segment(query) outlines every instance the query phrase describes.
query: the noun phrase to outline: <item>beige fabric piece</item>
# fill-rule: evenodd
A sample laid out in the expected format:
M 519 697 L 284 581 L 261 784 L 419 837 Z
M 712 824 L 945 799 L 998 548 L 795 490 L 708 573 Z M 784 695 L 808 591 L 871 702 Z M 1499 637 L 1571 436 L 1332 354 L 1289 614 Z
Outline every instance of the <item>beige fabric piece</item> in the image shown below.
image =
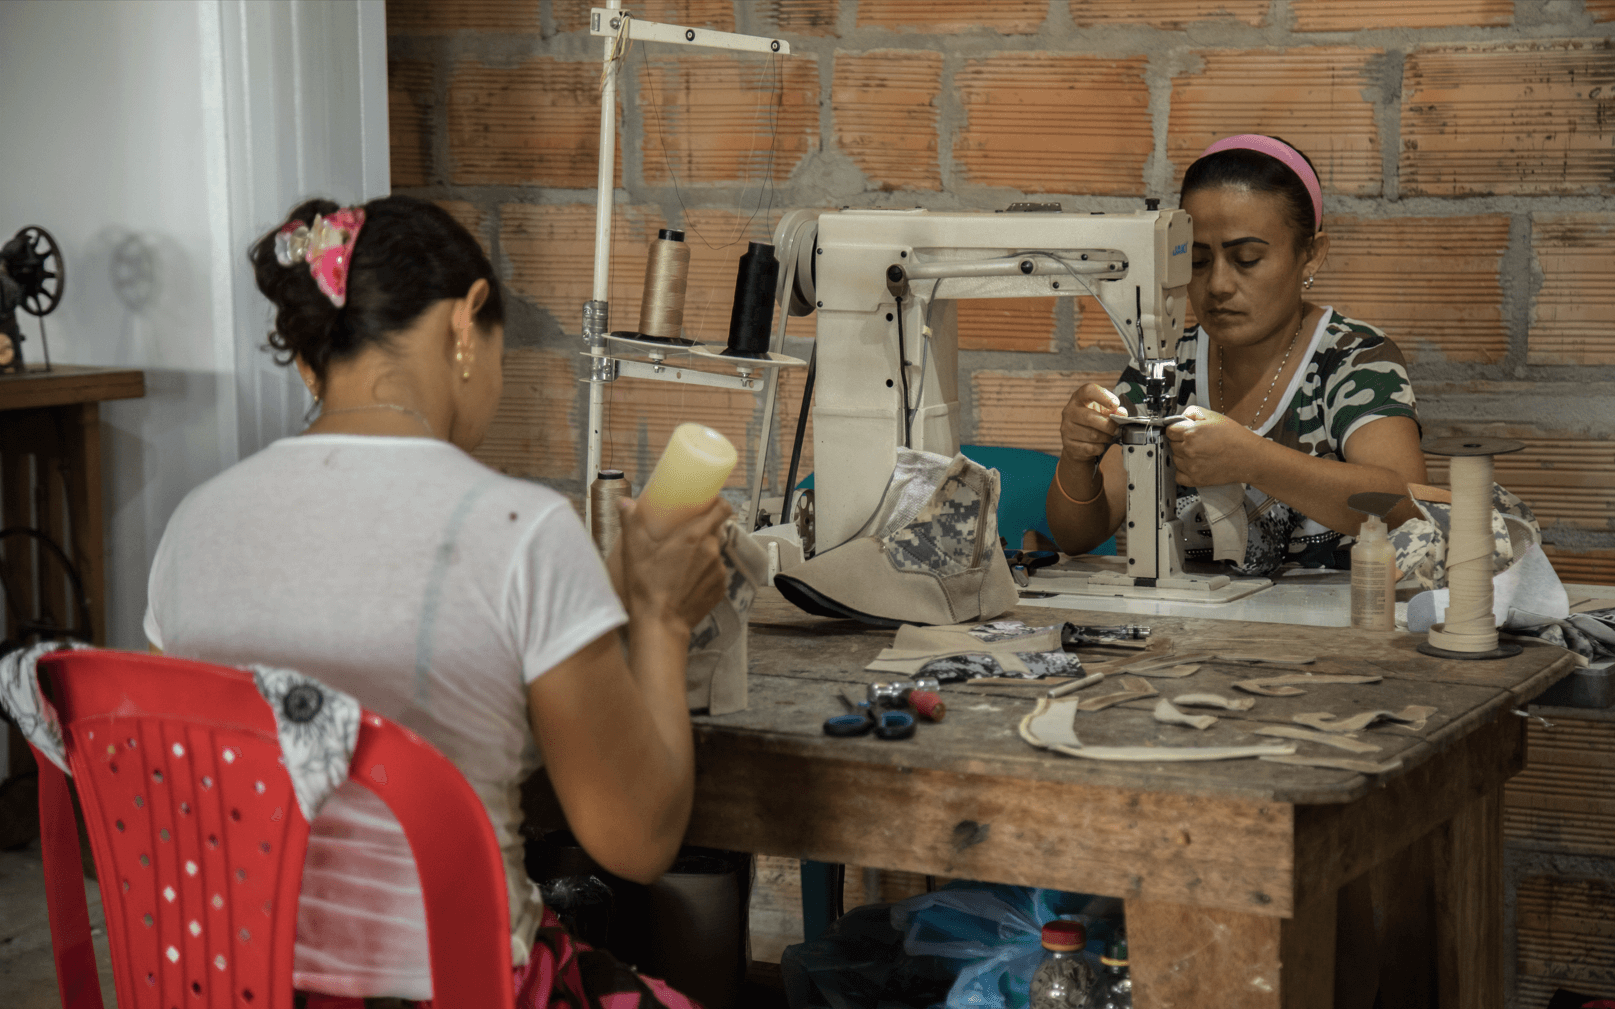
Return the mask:
M 1075 699 L 1052 700 L 1048 698 L 1040 698 L 1037 706 L 1031 714 L 1022 719 L 1020 729 L 1022 736 L 1034 745 L 1042 747 L 1056 745 L 1081 746 L 1074 729 L 1074 718 L 1077 711 L 1077 703 Z
M 1180 707 L 1214 707 L 1232 711 L 1248 711 L 1257 703 L 1251 698 L 1229 698 L 1213 693 L 1193 693 L 1181 695 L 1172 699 L 1174 704 Z
M 707 708 L 712 715 L 721 715 L 743 710 L 748 706 L 748 616 L 758 588 L 767 582 L 768 560 L 764 546 L 731 519 L 722 529 L 721 557 L 729 576 L 726 595 L 691 632 L 686 671 L 687 705 L 692 709 Z
M 1206 714 L 1190 716 L 1180 711 L 1167 698 L 1160 698 L 1153 712 L 1153 716 L 1156 721 L 1171 724 L 1183 725 L 1199 730 L 1207 729 L 1218 721 L 1217 716 Z
M 1357 732 L 1382 719 L 1404 723 L 1414 731 L 1422 730 L 1428 720 L 1438 709 L 1432 706 L 1410 705 L 1400 711 L 1378 710 L 1363 712 L 1344 718 L 1338 718 L 1330 712 L 1318 712 L 1295 714 L 1291 721 L 1325 732 L 1334 733 Z
M 1095 712 L 1131 700 L 1155 696 L 1157 692 L 1155 688 L 1144 680 L 1132 677 L 1124 677 L 1117 681 L 1121 689 L 1114 692 L 1085 699 L 1077 703 L 1078 709 L 1085 712 Z
M 1345 734 L 1320 732 L 1294 725 L 1273 725 L 1254 730 L 1254 734 L 1266 736 L 1287 738 L 1318 743 L 1351 752 L 1360 753 L 1375 752 L 1383 748 L 1377 744 L 1357 739 Z
M 1383 676 L 1315 675 L 1303 673 L 1234 682 L 1233 686 L 1246 692 L 1275 697 L 1297 696 L 1305 694 L 1296 684 L 1320 685 L 1329 684 L 1364 684 L 1381 682 Z
M 962 652 L 995 652 L 999 651 L 1032 652 L 1055 651 L 1062 649 L 1061 627 L 1057 625 L 1044 627 L 1028 627 L 1029 634 L 998 640 L 985 640 L 969 632 L 974 628 L 985 626 L 983 622 L 979 622 L 944 626 L 919 626 L 907 623 L 896 629 L 892 649 L 939 654 L 952 654 Z
M 1213 560 L 1242 564 L 1246 561 L 1249 525 L 1246 509 L 1246 487 L 1241 482 L 1196 488 L 1204 508 L 1206 520 L 1213 542 Z
M 1383 774 L 1400 768 L 1404 762 L 1399 758 L 1381 763 L 1339 757 L 1292 755 L 1290 756 L 1264 756 L 1260 758 L 1270 762 L 1293 765 L 1352 771 L 1365 774 Z
M 1249 746 L 1218 746 L 1214 747 L 1084 746 L 1076 736 L 1073 721 L 1075 702 L 1071 699 L 1052 700 L 1046 697 L 1039 699 L 1037 707 L 1020 721 L 1019 730 L 1021 737 L 1031 745 L 1074 757 L 1105 761 L 1174 763 L 1241 759 L 1253 757 L 1290 755 L 1295 752 L 1295 744 L 1261 744 Z
M 1278 665 L 1291 666 L 1310 665 L 1316 662 L 1316 657 L 1308 655 L 1257 655 L 1230 653 L 1219 653 L 1216 657 L 1217 661 L 1228 663 L 1263 665 Z

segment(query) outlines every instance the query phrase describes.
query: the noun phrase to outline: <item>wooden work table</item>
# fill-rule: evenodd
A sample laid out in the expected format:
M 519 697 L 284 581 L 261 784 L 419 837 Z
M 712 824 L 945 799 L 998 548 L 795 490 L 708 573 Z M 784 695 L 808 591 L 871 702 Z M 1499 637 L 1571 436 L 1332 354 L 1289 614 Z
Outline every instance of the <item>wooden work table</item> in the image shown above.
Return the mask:
M 1574 668 L 1573 654 L 1527 638 L 1521 656 L 1489 662 L 1442 661 L 1414 651 L 1423 636 L 1152 615 L 1150 649 L 1315 655 L 1310 672 L 1384 676 L 1376 685 L 1318 685 L 1299 697 L 1260 697 L 1248 713 L 1221 712 L 1217 724 L 1203 731 L 1153 721 L 1154 698 L 1077 717 L 1076 732 L 1085 745 L 1242 746 L 1276 740 L 1249 732 L 1262 723 L 1289 724 L 1293 714 L 1328 710 L 1338 715 L 1424 703 L 1439 709 L 1421 732 L 1379 726 L 1358 737 L 1383 745 L 1372 760 L 1402 760 L 1402 767 L 1379 776 L 1245 759 L 1202 763 L 1106 763 L 1047 753 L 1022 741 L 1017 728 L 1043 688 L 994 684 L 945 686 L 948 717 L 904 741 L 824 736 L 822 720 L 842 711 L 837 691 L 861 700 L 864 683 L 897 678 L 864 670 L 893 633 L 804 614 L 769 589 L 750 617 L 750 707 L 732 715 L 697 718 L 697 792 L 689 842 L 758 853 L 1124 897 L 1138 1009 L 1161 1007 L 1319 1007 L 1332 1005 L 1339 887 L 1421 845 L 1417 884 L 1429 886 L 1435 909 L 1434 969 L 1441 1007 L 1502 1007 L 1502 784 L 1525 764 L 1525 721 L 1513 712 Z M 1162 696 L 1201 691 L 1241 697 L 1231 682 L 1294 670 L 1211 663 L 1189 678 L 1151 680 Z M 1026 607 L 1011 616 L 1032 623 L 1120 623 L 1114 614 Z M 1299 742 L 1298 754 L 1355 756 L 1310 742 Z

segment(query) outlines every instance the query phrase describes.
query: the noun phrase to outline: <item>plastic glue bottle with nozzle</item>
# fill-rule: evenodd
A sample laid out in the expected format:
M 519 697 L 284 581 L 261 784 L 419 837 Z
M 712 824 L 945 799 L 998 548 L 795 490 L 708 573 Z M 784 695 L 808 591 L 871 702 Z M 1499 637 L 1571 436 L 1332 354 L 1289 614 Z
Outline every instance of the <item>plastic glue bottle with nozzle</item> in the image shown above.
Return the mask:
M 1396 580 L 1395 553 L 1384 518 L 1402 499 L 1401 495 L 1377 492 L 1354 494 L 1348 500 L 1348 506 L 1365 515 L 1351 553 L 1351 627 L 1381 631 L 1395 631 L 1395 586 Z
M 718 494 L 737 463 L 737 451 L 728 439 L 717 431 L 696 423 L 683 423 L 676 428 L 661 458 L 637 500 L 648 531 L 658 539 L 666 536 L 671 529 L 708 506 Z

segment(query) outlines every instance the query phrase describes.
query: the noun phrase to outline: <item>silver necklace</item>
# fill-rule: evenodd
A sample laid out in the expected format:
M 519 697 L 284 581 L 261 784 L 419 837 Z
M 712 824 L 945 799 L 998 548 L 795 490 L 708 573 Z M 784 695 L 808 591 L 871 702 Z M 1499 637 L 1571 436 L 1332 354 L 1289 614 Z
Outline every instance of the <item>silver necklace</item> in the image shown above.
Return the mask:
M 430 421 L 423 413 L 415 409 L 392 403 L 375 403 L 332 410 L 322 409 L 316 420 L 331 416 L 356 412 L 385 409 L 408 415 L 419 421 L 426 431 L 429 437 L 435 437 Z
M 1299 339 L 1304 323 L 1304 317 L 1292 338 L 1285 354 L 1273 376 L 1265 395 L 1253 417 L 1253 423 L 1244 425 L 1253 432 L 1260 423 L 1263 411 Z M 1218 378 L 1218 390 L 1219 412 L 1226 412 L 1226 397 L 1224 389 L 1224 376 L 1225 372 L 1223 347 L 1219 343 L 1218 350 L 1219 373 Z

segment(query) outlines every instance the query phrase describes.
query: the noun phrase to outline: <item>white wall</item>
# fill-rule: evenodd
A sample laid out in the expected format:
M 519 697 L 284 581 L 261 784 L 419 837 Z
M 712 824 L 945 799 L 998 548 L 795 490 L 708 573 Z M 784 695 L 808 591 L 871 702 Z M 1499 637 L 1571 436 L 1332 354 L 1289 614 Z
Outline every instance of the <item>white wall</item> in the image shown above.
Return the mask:
M 59 240 L 67 265 L 63 306 L 47 319 L 53 361 L 143 368 L 147 398 L 104 405 L 102 435 L 108 551 L 108 641 L 116 647 L 141 647 L 146 572 L 170 513 L 188 490 L 273 438 L 296 430 L 302 409 L 300 385 L 267 368 L 259 348 L 269 327 L 268 306 L 252 287 L 246 246 L 300 198 L 317 192 L 351 200 L 386 192 L 385 45 L 380 3 L 283 4 L 217 0 L 8 0 L 0 5 L 0 241 L 25 224 L 40 224 Z M 24 316 L 25 354 L 40 360 L 36 320 Z M 334 135 L 359 139 L 343 146 L 307 139 Z

